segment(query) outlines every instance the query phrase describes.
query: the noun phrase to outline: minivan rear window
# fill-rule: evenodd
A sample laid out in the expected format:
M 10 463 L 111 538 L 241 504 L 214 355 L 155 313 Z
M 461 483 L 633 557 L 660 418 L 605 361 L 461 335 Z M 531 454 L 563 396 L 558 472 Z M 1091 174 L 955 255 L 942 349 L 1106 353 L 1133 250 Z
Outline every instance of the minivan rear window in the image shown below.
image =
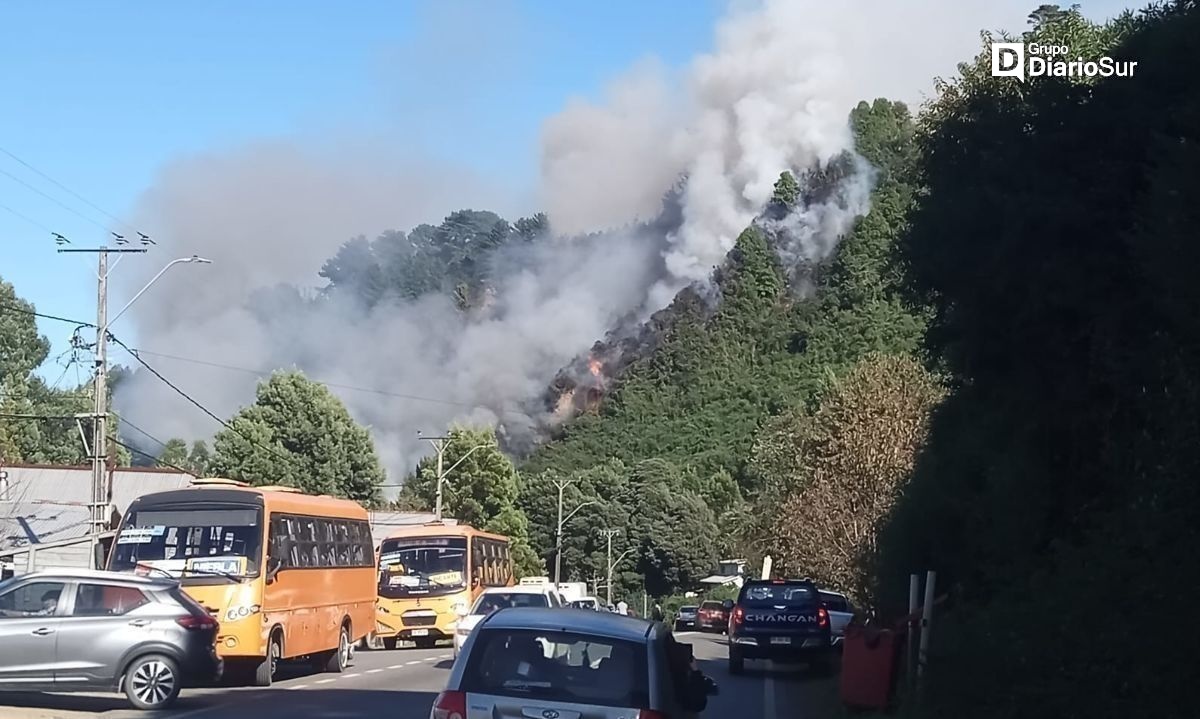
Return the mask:
M 639 708 L 649 705 L 646 647 L 640 643 L 578 633 L 484 628 L 478 635 L 464 672 L 462 690 L 471 693 L 515 699 L 517 703 L 531 701 L 575 703 L 624 708 Z M 497 702 L 497 709 L 505 706 L 505 702 Z

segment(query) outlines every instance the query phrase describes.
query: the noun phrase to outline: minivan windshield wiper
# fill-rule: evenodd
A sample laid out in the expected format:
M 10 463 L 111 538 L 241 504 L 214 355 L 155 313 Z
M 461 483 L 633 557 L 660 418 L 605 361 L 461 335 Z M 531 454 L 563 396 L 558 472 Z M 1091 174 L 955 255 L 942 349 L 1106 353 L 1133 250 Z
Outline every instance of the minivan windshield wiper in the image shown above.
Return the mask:
M 219 570 L 214 570 L 190 568 L 183 569 L 185 574 L 204 576 L 216 576 L 228 579 L 233 582 L 240 582 L 253 576 L 257 576 L 257 573 L 249 574 L 241 574 L 226 572 Z
M 509 680 L 502 683 L 503 688 L 512 690 L 525 692 L 533 694 L 550 694 L 555 693 L 552 686 L 549 682 L 533 682 L 517 680 Z
M 162 576 L 172 579 L 178 579 L 184 576 L 216 576 L 224 578 L 236 583 L 252 577 L 257 576 L 257 573 L 245 574 L 245 575 L 214 570 L 205 569 L 187 568 L 180 570 L 181 575 L 177 576 L 169 571 L 160 567 L 146 564 L 139 564 L 139 568 L 159 573 Z

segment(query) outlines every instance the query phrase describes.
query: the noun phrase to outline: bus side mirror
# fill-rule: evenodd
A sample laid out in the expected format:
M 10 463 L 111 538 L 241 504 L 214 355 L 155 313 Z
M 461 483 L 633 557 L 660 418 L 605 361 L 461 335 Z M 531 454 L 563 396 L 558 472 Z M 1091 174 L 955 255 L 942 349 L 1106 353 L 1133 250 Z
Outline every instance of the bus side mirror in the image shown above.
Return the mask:
M 267 570 L 265 580 L 267 584 L 272 584 L 276 579 L 276 577 L 282 567 L 282 562 L 277 558 L 273 557 L 269 557 L 267 561 Z

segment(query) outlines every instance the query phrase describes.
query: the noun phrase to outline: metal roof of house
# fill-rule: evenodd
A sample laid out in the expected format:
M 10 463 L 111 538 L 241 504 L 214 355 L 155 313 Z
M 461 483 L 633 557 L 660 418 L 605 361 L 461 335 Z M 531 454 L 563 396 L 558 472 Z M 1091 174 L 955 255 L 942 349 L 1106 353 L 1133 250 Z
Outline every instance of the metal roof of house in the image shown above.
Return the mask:
M 2 469 L 7 473 L 7 497 L 0 496 L 0 550 L 19 548 L 28 544 L 40 544 L 86 536 L 89 528 L 91 493 L 91 469 L 86 467 L 19 465 L 5 464 Z M 195 480 L 191 475 L 168 469 L 132 467 L 115 469 L 112 473 L 112 503 L 118 520 L 134 499 L 148 493 L 186 488 Z M 427 523 L 433 519 L 432 513 L 382 511 L 369 513 L 373 538 L 376 544 L 397 528 Z M 446 524 L 457 524 L 454 519 L 446 519 Z
M 3 465 L 7 475 L 9 500 L 17 503 L 31 501 L 88 507 L 91 501 L 91 467 L 15 465 Z M 150 492 L 186 487 L 194 477 L 176 470 L 153 468 L 130 467 L 112 470 L 112 495 L 109 501 L 122 513 L 134 498 Z
M 6 496 L 0 497 L 0 549 L 11 549 L 30 544 L 40 544 L 86 536 L 89 529 L 92 475 L 89 467 L 18 465 L 7 464 L 2 467 L 6 474 Z M 136 497 L 151 492 L 186 487 L 193 477 L 175 470 L 136 468 L 116 468 L 111 474 L 112 484 L 110 501 L 118 518 Z

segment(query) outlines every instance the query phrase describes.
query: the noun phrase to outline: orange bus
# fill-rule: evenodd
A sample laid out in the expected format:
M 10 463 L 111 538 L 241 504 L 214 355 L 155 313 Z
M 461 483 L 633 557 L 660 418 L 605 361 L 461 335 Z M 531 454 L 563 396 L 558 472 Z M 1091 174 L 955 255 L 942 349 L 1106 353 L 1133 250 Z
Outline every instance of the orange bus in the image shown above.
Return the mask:
M 216 647 L 229 675 L 241 676 L 259 686 L 271 685 L 280 659 L 309 658 L 316 669 L 342 673 L 351 659 L 351 647 L 371 631 L 375 614 L 376 572 L 368 512 L 356 502 L 327 496 L 311 496 L 289 487 L 252 487 L 230 480 L 198 480 L 189 488 L 147 494 L 133 501 L 126 512 L 106 563 L 109 570 L 170 575 L 179 579 L 185 592 L 210 612 L 220 624 Z
M 466 525 L 447 525 L 437 521 L 428 524 L 405 528 L 393 533 L 381 542 L 378 555 L 379 575 L 375 633 L 387 649 L 394 649 L 400 639 L 412 641 L 420 648 L 432 647 L 438 640 L 453 640 L 459 607 L 469 609 L 484 588 L 510 586 L 515 582 L 508 537 L 480 531 Z

